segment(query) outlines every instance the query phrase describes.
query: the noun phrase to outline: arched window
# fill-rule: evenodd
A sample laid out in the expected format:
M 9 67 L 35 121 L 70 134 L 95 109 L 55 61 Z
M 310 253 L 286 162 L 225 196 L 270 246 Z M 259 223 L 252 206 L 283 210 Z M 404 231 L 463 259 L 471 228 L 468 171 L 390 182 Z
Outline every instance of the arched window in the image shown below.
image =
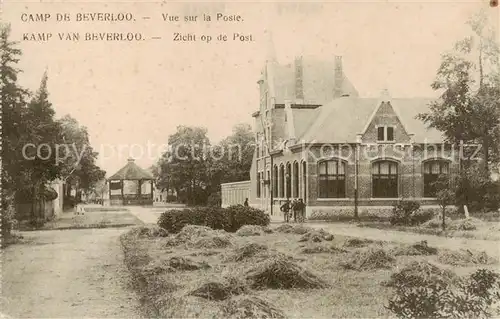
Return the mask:
M 432 160 L 424 163 L 423 167 L 424 183 L 424 197 L 436 197 L 436 188 L 434 184 L 437 180 L 440 175 L 449 173 L 449 162 L 444 160 Z
M 286 198 L 289 198 L 291 195 L 291 165 L 292 164 L 288 163 L 286 165 L 286 177 L 285 175 L 286 181 Z
M 338 160 L 330 160 L 318 163 L 319 173 L 319 198 L 342 198 L 346 197 L 346 189 L 345 185 L 346 181 L 345 176 L 345 162 Z
M 276 197 L 278 196 L 278 168 L 275 164 L 273 170 L 273 196 Z
M 293 197 L 299 197 L 299 166 L 298 162 L 294 162 L 293 167 Z
M 306 162 L 302 162 L 302 182 L 303 192 L 302 194 L 304 202 L 306 201 L 307 197 L 307 166 Z
M 279 180 L 279 197 L 282 198 L 284 197 L 285 182 L 284 167 L 283 165 L 280 165 Z
M 372 164 L 372 196 L 375 198 L 398 198 L 398 163 L 391 161 L 377 161 Z

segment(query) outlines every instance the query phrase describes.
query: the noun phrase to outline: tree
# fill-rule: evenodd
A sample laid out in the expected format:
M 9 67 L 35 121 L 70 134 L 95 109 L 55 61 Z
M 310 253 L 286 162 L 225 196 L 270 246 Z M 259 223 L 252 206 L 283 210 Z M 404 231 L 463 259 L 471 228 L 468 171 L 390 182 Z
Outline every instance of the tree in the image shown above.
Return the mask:
M 433 89 L 442 92 L 441 98 L 430 105 L 430 112 L 419 114 L 419 118 L 430 126 L 444 132 L 449 142 L 457 144 L 461 142 L 468 143 L 477 143 L 481 144 L 484 168 L 487 172 L 491 162 L 498 163 L 499 157 L 500 131 L 500 76 L 498 59 L 500 51 L 494 31 L 490 26 L 486 14 L 482 11 L 467 22 L 471 30 L 471 35 L 456 43 L 453 50 L 442 55 L 442 61 L 437 73 L 436 78 L 432 85 Z
M 51 104 L 48 100 L 47 81 L 47 74 L 44 74 L 40 87 L 29 103 L 27 101 L 31 95 L 28 91 L 20 87 L 17 83 L 17 76 L 21 71 L 16 67 L 22 52 L 15 47 L 17 43 L 9 40 L 10 32 L 10 26 L 2 26 L 0 44 L 2 58 L 0 67 L 1 79 L 1 89 L 0 93 L 4 120 L 2 130 L 3 168 L 2 181 L 4 198 L 8 200 L 2 202 L 3 207 L 14 207 L 15 202 L 34 202 L 46 194 L 46 184 L 59 176 L 59 169 L 55 161 L 54 149 L 59 137 L 59 128 L 54 118 L 54 111 Z M 32 218 L 37 218 L 32 213 Z
M 438 178 L 436 182 L 433 183 L 436 188 L 436 197 L 440 206 L 442 210 L 442 230 L 445 231 L 446 227 L 445 218 L 446 212 L 446 208 L 451 205 L 454 205 L 456 201 L 455 191 L 452 187 L 452 182 L 449 176 L 445 174 L 441 174 Z
M 60 156 L 65 160 L 60 164 L 62 167 L 62 175 L 65 182 L 65 197 L 70 198 L 72 189 L 75 189 L 77 199 L 81 197 L 81 192 L 87 192 L 92 190 L 98 181 L 102 180 L 105 176 L 105 171 L 101 170 L 95 163 L 99 153 L 94 151 L 90 143 L 88 133 L 86 127 L 80 126 L 77 120 L 68 115 L 59 120 L 62 130 L 62 137 L 65 147 L 61 149 L 62 154 Z
M 224 151 L 224 157 L 219 162 L 224 173 L 221 181 L 222 183 L 243 181 L 250 179 L 249 174 L 253 158 L 255 146 L 255 138 L 250 125 L 248 124 L 238 124 L 233 127 L 233 133 L 222 141 L 220 144 L 220 148 Z
M 61 142 L 61 128 L 55 118 L 55 112 L 48 98 L 47 84 L 48 80 L 47 72 L 45 72 L 42 78 L 40 86 L 38 90 L 31 100 L 28 105 L 25 121 L 30 124 L 30 128 L 25 137 L 29 142 L 37 147 L 37 151 L 31 150 L 32 156 L 26 160 L 30 161 L 31 166 L 29 172 L 31 183 L 26 185 L 32 189 L 30 200 L 34 206 L 37 200 L 41 199 L 41 194 L 43 194 L 46 184 L 60 177 L 61 167 L 57 162 L 57 147 Z M 33 207 L 33 213 L 36 211 Z
M 158 175 L 157 182 L 158 188 L 165 188 L 170 187 L 176 190 L 177 194 L 184 197 L 188 204 L 205 204 L 207 199 L 210 180 L 208 172 L 210 165 L 208 158 L 208 149 L 210 145 L 206 128 L 195 127 L 177 126 L 177 132 L 170 136 L 168 141 L 169 149 L 162 156 L 158 163 L 157 173 Z

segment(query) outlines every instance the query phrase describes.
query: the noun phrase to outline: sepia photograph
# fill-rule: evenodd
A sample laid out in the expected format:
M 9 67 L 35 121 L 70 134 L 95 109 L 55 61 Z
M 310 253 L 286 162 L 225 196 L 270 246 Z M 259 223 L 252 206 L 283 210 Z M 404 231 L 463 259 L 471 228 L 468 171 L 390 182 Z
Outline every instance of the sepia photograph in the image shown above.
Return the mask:
M 3 0 L 0 4 L 1 191 L 0 318 L 415 318 L 500 318 L 500 11 L 497 0 L 397 0 L 265 1 Z

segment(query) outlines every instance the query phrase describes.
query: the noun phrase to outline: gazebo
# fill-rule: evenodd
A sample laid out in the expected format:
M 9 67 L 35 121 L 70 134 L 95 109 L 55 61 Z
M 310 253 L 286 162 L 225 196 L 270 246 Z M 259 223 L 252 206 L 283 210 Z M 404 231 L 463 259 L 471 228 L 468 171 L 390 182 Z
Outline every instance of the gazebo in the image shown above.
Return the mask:
M 154 178 L 151 173 L 143 169 L 136 164 L 132 158 L 129 158 L 127 164 L 112 176 L 107 179 L 109 183 L 109 187 L 110 205 L 153 205 L 153 182 Z

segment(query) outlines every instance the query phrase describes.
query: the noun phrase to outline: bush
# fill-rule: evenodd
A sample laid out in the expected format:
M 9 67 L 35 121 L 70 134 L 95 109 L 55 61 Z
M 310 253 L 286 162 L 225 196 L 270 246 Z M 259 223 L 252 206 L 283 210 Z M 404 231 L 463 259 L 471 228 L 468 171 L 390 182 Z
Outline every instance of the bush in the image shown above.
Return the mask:
M 270 222 L 270 217 L 261 210 L 241 205 L 238 205 L 227 208 L 211 207 L 197 207 L 180 210 L 170 210 L 162 213 L 158 221 L 159 226 L 166 229 L 171 233 L 177 233 L 186 225 L 193 225 L 206 226 L 215 229 L 222 229 L 230 232 L 234 232 L 244 225 L 251 225 L 268 226 Z
M 414 214 L 420 207 L 419 203 L 415 201 L 401 201 L 396 204 L 393 207 L 392 215 L 390 219 L 391 225 L 401 225 L 410 226 L 415 225 L 419 223 L 425 222 L 425 218 L 429 215 L 421 214 L 423 213 L 418 214 Z
M 270 216 L 263 211 L 252 207 L 240 205 L 229 206 L 224 212 L 230 222 L 227 231 L 234 232 L 244 225 L 251 225 L 268 226 L 270 223 Z
M 456 287 L 431 280 L 417 280 L 413 281 L 409 284 L 396 287 L 396 291 L 394 296 L 389 301 L 388 309 L 401 318 L 487 318 L 492 316 L 491 309 L 493 304 L 500 299 L 500 286 L 499 275 L 488 270 L 483 269 L 479 269 L 467 278 L 461 280 Z
M 466 204 L 471 212 L 484 211 L 482 210 L 497 211 L 500 207 L 500 181 L 492 181 L 489 173 L 478 165 L 473 165 L 463 169 L 458 179 L 457 184 L 456 193 L 457 205 L 461 207 Z

